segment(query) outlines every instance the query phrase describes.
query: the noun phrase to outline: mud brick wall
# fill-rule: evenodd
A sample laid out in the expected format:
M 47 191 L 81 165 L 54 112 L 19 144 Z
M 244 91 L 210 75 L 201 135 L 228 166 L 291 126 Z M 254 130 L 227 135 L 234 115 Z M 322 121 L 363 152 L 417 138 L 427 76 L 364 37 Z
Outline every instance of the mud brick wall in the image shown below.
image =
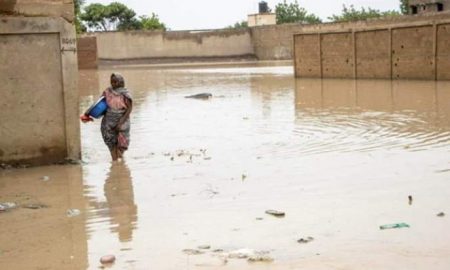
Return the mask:
M 67 22 L 72 22 L 74 17 L 74 5 L 72 0 L 0 0 L 0 14 L 15 15 L 36 16 L 59 17 L 63 17 Z
M 97 54 L 97 44 L 96 37 L 79 37 L 81 38 L 77 38 L 77 46 L 78 68 L 80 69 L 95 69 L 98 67 Z
M 160 61 L 173 59 L 186 60 L 203 58 L 254 57 L 254 53 L 251 40 L 250 34 L 248 30 L 213 30 L 211 31 L 173 31 L 167 32 L 155 31 L 108 32 L 87 34 L 83 37 L 95 36 L 97 40 L 98 57 L 99 61 L 121 61 L 145 59 L 152 61 Z
M 438 35 L 437 44 L 437 80 L 450 80 L 450 24 L 444 24 L 442 25 L 438 25 L 437 30 L 437 37 Z
M 3 0 L 0 5 L 0 58 L 3 65 L 0 66 L 0 92 L 3 96 L 0 100 L 3 116 L 0 122 L 0 163 L 16 165 L 42 165 L 62 161 L 66 158 L 79 159 L 81 156 L 77 78 L 76 34 L 73 19 L 73 0 Z
M 295 66 L 299 68 L 295 69 L 297 73 L 302 74 L 306 77 L 315 78 L 320 78 L 322 73 L 321 66 L 321 55 L 320 40 L 321 36 L 317 34 L 299 35 L 295 36 L 295 44 L 297 44 L 294 54 Z
M 359 32 L 355 34 L 356 41 L 356 53 L 357 77 L 362 78 L 385 78 L 390 77 L 390 34 L 388 30 L 373 30 L 375 31 Z
M 450 80 L 450 13 L 435 16 L 417 16 L 407 17 L 402 21 L 378 21 L 372 24 L 350 23 L 343 27 L 339 24 L 320 26 L 311 26 L 303 28 L 301 33 L 296 34 L 294 38 L 294 49 L 295 55 L 294 60 L 296 77 L 349 78 L 398 79 L 439 80 Z
M 324 77 L 349 77 L 353 76 L 354 69 L 353 56 L 353 41 L 351 33 L 339 33 L 335 34 L 327 34 L 321 35 L 321 47 L 322 73 Z M 336 46 L 337 43 L 341 46 Z
M 260 26 L 251 28 L 252 44 L 253 42 L 254 50 L 256 55 L 259 60 L 288 60 L 293 58 L 293 38 L 294 34 L 302 29 L 303 25 L 297 24 L 284 24 L 282 25 Z
M 434 79 L 435 69 L 435 65 L 434 61 L 435 55 L 433 40 L 435 34 L 433 30 L 433 26 L 425 26 L 421 27 L 417 27 L 394 29 L 392 31 L 392 50 L 393 78 L 404 79 L 412 78 L 417 79 Z

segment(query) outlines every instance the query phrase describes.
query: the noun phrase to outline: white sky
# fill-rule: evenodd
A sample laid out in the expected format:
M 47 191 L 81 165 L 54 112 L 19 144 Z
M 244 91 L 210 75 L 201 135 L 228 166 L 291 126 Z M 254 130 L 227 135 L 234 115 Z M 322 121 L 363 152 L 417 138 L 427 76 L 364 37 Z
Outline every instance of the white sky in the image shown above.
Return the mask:
M 243 20 L 247 20 L 247 15 L 253 13 L 257 13 L 259 0 L 164 0 L 86 0 L 85 6 L 91 3 L 98 3 L 107 4 L 115 1 L 123 3 L 132 9 L 139 15 L 149 15 L 153 12 L 157 14 L 163 23 L 172 30 L 184 30 L 207 29 L 223 28 Z M 369 7 L 383 11 L 388 10 L 399 10 L 399 0 L 298 0 L 300 6 L 304 7 L 308 12 L 313 13 L 326 21 L 328 16 L 341 13 L 343 3 L 348 6 L 352 4 L 357 8 L 362 7 Z M 282 0 L 266 0 L 270 7 L 274 12 L 276 4 L 282 2 Z M 287 0 L 288 4 L 295 0 Z

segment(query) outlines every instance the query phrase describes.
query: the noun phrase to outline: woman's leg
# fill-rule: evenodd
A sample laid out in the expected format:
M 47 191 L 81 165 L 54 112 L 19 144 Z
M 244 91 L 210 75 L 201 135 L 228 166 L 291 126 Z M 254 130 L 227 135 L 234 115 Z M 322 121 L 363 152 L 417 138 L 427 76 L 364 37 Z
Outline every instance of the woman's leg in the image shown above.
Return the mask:
M 117 161 L 118 157 L 117 151 L 118 151 L 117 147 L 113 147 L 110 151 L 111 155 L 113 161 Z

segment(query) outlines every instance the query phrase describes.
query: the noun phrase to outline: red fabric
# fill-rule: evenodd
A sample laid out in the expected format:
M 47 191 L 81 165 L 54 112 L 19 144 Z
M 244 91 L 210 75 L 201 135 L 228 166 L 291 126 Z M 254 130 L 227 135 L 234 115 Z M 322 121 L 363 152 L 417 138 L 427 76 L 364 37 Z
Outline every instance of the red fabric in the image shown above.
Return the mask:
M 122 132 L 119 132 L 118 136 L 117 140 L 118 138 L 118 148 L 121 149 L 128 149 L 128 142 L 126 138 Z
M 89 116 L 84 114 L 80 116 L 80 120 L 83 122 L 87 122 L 92 121 L 94 120 Z

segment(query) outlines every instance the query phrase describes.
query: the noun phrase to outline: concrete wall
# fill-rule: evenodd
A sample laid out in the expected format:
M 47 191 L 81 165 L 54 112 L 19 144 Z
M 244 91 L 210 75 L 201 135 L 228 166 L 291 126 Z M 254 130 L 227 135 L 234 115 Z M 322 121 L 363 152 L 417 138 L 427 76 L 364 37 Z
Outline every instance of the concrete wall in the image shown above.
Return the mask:
M 413 8 L 415 8 L 416 14 L 424 14 L 428 13 L 439 12 L 438 8 L 438 4 L 442 4 L 442 11 L 450 10 L 450 0 L 438 0 L 440 1 L 432 0 L 410 0 L 409 3 L 409 14 L 414 14 Z
M 261 14 L 254 14 L 248 15 L 248 21 L 247 19 L 248 25 L 248 27 L 260 26 L 265 25 L 275 25 L 276 23 L 276 14 L 274 13 L 263 13 Z
M 77 39 L 77 53 L 78 65 L 79 69 L 95 69 L 98 67 L 97 50 L 97 42 L 96 37 L 81 37 Z
M 295 35 L 295 72 L 297 77 L 350 78 L 403 79 L 445 80 L 450 78 L 449 62 L 450 34 L 450 13 L 433 16 L 413 16 L 395 20 L 377 20 L 372 22 L 320 25 L 304 27 L 301 32 Z
M 44 164 L 60 161 L 67 157 L 73 159 L 80 159 L 80 137 L 78 111 L 76 42 L 74 26 L 61 18 L 39 17 L 23 17 L 5 16 L 0 19 L 0 59 L 4 61 L 0 67 L 0 92 L 2 96 L 0 103 L 3 114 L 0 124 L 0 163 L 11 163 Z
M 74 6 L 72 0 L 0 0 L 0 14 L 14 15 L 37 16 L 61 17 L 70 22 L 72 22 L 74 17 Z
M 97 39 L 98 57 L 100 61 L 108 61 L 144 59 L 157 61 L 175 59 L 223 58 L 232 57 L 243 57 L 254 56 L 254 52 L 251 43 L 250 33 L 246 30 L 216 30 L 218 31 L 196 32 L 183 31 L 175 32 L 145 31 L 95 33 L 86 36 L 95 35 Z
M 285 24 L 281 25 L 265 26 L 254 27 L 250 29 L 252 37 L 252 41 L 254 48 L 255 54 L 259 60 L 288 60 L 293 58 L 293 38 L 294 34 L 302 29 L 305 25 L 295 24 Z

